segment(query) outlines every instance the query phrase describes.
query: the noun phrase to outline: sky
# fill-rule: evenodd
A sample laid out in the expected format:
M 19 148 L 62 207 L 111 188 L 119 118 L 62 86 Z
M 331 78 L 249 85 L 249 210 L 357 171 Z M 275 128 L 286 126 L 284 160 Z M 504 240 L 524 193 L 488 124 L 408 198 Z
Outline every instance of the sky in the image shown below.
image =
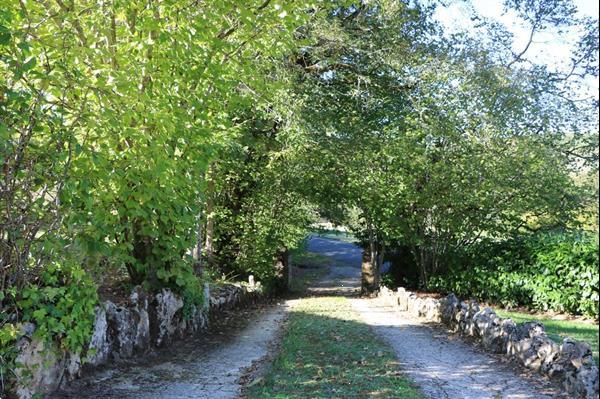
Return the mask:
M 514 35 L 513 49 L 517 54 L 525 48 L 529 35 L 529 30 L 514 12 L 504 13 L 502 0 L 472 0 L 471 2 L 459 1 L 452 2 L 450 6 L 437 8 L 434 17 L 442 23 L 447 33 L 451 33 L 460 30 L 474 30 L 474 23 L 470 18 L 471 12 L 469 8 L 471 4 L 479 15 L 501 23 Z M 569 63 L 572 46 L 576 41 L 577 36 L 576 31 L 571 31 L 562 36 L 552 32 L 542 32 L 535 35 L 533 43 L 528 50 L 526 58 L 539 63 L 543 63 L 554 69 L 564 70 Z M 574 0 L 579 16 L 589 16 L 597 19 L 599 11 L 598 0 Z M 598 99 L 598 77 L 587 79 L 586 84 L 587 88 L 585 95 L 592 95 Z

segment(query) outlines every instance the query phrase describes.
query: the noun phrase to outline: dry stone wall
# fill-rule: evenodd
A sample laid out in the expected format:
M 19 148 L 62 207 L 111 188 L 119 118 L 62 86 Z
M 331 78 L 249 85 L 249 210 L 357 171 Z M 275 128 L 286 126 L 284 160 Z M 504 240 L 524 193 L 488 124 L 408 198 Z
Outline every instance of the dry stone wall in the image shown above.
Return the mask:
M 422 298 L 400 287 L 396 292 L 383 287 L 379 293 L 379 298 L 386 304 L 427 322 L 441 323 L 453 331 L 479 340 L 486 349 L 494 353 L 504 354 L 524 366 L 561 381 L 569 395 L 574 398 L 595 399 L 599 398 L 599 370 L 592 356 L 590 345 L 566 337 L 561 344 L 556 343 L 548 337 L 541 323 L 533 321 L 518 325 L 510 319 L 502 319 L 489 307 L 481 308 L 476 301 L 460 301 L 453 293 L 442 299 Z
M 56 344 L 44 342 L 34 337 L 35 325 L 27 322 L 21 326 L 23 336 L 17 344 L 19 352 L 16 361 L 20 367 L 16 369 L 17 381 L 16 394 L 19 399 L 30 399 L 36 394 L 45 395 L 54 392 L 62 385 L 79 377 L 83 369 L 92 369 L 120 359 L 135 357 L 148 351 L 155 347 L 167 346 L 174 340 L 198 333 L 208 327 L 208 315 L 255 300 L 264 295 L 259 283 L 247 285 L 223 285 L 211 290 L 205 287 L 206 307 L 193 309 L 191 315 L 183 317 L 183 300 L 167 288 L 155 294 L 144 293 L 138 286 L 133 290 L 127 304 L 119 306 L 109 301 L 102 302 L 95 310 L 95 322 L 85 361 L 77 354 L 62 350 Z

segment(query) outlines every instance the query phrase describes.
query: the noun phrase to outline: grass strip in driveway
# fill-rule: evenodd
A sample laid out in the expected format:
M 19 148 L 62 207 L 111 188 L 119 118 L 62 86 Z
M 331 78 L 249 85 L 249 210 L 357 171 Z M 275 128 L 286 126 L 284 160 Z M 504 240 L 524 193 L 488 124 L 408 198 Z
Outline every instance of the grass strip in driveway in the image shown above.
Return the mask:
M 407 378 L 398 371 L 398 363 L 391 348 L 377 339 L 369 327 L 360 322 L 348 299 L 341 297 L 317 297 L 300 299 L 293 308 L 281 346 L 281 352 L 275 360 L 271 369 L 263 379 L 248 388 L 247 397 L 264 399 L 311 398 L 338 398 L 342 399 L 363 398 L 419 398 L 423 397 Z

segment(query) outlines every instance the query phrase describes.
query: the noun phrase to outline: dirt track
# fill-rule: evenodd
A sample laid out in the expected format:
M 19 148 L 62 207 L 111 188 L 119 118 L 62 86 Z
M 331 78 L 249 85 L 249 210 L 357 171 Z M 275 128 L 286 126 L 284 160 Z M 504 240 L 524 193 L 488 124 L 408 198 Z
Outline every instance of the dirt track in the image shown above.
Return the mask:
M 172 399 L 232 399 L 238 396 L 241 388 L 238 381 L 246 369 L 266 355 L 286 314 L 286 305 L 282 304 L 241 312 L 231 312 L 228 320 L 222 320 L 222 325 L 215 325 L 205 335 L 176 343 L 170 347 L 159 350 L 143 358 L 110 366 L 106 370 L 92 374 L 78 381 L 67 390 L 54 394 L 54 398 Z

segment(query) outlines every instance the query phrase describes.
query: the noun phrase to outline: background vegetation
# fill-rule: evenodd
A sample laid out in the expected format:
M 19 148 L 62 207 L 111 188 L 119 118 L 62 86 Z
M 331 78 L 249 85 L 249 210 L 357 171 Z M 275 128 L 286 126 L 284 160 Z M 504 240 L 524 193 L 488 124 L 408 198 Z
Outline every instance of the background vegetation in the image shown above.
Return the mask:
M 547 233 L 530 236 L 523 236 L 500 242 L 481 242 L 471 248 L 460 257 L 453 259 L 456 263 L 448 272 L 435 277 L 431 282 L 432 289 L 444 292 L 453 292 L 462 297 L 471 297 L 496 303 L 508 307 L 523 306 L 544 311 L 549 310 L 598 317 L 598 241 L 590 235 Z

